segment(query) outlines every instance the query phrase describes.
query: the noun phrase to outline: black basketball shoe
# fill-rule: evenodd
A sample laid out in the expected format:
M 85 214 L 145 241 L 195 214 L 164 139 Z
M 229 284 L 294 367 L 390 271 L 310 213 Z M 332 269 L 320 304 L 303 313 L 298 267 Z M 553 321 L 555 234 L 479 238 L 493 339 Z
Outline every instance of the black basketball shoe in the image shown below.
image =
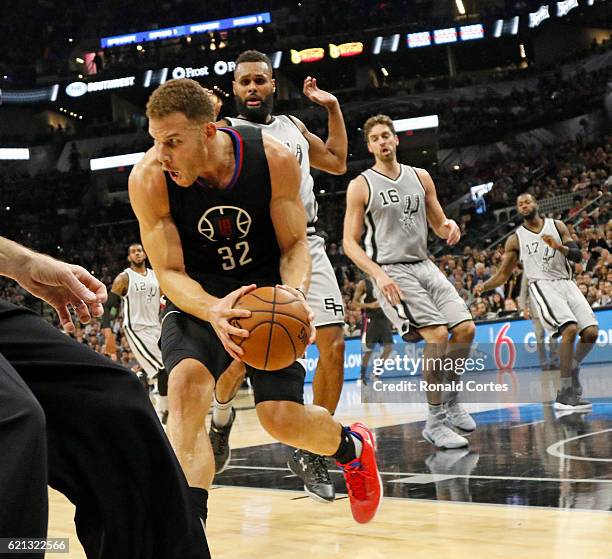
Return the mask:
M 216 427 L 211 419 L 211 426 L 209 432 L 209 436 L 215 460 L 215 472 L 218 474 L 224 471 L 228 464 L 231 458 L 231 450 L 229 444 L 229 438 L 230 434 L 236 414 L 235 409 L 232 407 L 231 417 L 227 425 L 223 427 Z
M 554 409 L 559 410 L 570 410 L 575 411 L 588 409 L 592 407 L 591 402 L 582 399 L 577 391 L 573 386 L 565 389 L 559 390 L 556 400 L 553 405 Z
M 287 463 L 290 470 L 304 482 L 304 490 L 315 501 L 326 503 L 332 503 L 335 499 L 335 488 L 330 478 L 328 470 L 328 464 L 326 458 L 303 450 L 298 449 L 293 454 Z

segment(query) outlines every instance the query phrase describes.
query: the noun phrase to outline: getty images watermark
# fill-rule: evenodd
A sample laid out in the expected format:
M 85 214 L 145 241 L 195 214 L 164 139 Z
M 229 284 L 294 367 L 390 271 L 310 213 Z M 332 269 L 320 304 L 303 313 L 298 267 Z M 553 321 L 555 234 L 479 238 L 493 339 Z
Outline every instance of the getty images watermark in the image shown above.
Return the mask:
M 383 347 L 363 347 L 361 373 L 362 401 L 373 403 L 424 403 L 429 392 L 457 393 L 463 402 L 482 403 L 539 403 L 554 400 L 560 385 L 558 354 L 553 346 L 542 348 L 542 353 L 537 352 L 531 344 L 515 344 L 502 346 L 494 343 L 479 343 L 450 354 L 448 345 L 437 347 L 431 345 L 425 355 L 422 344 L 400 344 Z M 596 344 L 583 364 L 581 377 L 585 398 L 610 397 L 612 393 L 612 377 L 607 372 L 612 355 L 612 346 L 608 344 Z
M 450 378 L 442 379 L 443 376 L 455 375 L 460 377 L 466 373 L 481 372 L 485 371 L 485 358 L 444 358 L 422 357 L 416 358 L 397 354 L 393 357 L 387 358 L 377 358 L 373 360 L 372 372 L 375 378 L 373 382 L 372 389 L 376 391 L 398 391 L 417 392 L 444 391 L 509 392 L 509 384 L 492 382 L 482 383 L 475 380 L 467 380 Z M 415 375 L 422 371 L 431 372 L 436 379 L 404 380 L 393 383 L 385 383 L 380 377 L 386 372 L 403 372 L 409 375 Z

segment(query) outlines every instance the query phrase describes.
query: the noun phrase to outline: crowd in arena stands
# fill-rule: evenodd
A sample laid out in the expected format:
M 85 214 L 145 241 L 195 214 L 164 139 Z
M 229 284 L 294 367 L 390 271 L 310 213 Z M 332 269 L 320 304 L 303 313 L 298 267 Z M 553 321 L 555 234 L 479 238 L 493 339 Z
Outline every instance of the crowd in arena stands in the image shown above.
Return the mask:
M 380 111 L 396 119 L 435 114 L 439 117 L 439 142 L 441 149 L 474 144 L 482 145 L 505 139 L 510 134 L 535 128 L 588 113 L 599 107 L 612 73 L 612 66 L 589 73 L 582 71 L 565 79 L 560 72 L 541 77 L 535 89 L 523 89 L 520 83 L 507 95 L 503 96 L 489 90 L 476 97 L 458 97 L 412 101 L 406 99 L 399 103 L 398 97 L 409 93 L 404 86 L 376 90 L 372 98 L 380 102 Z M 361 108 L 352 94 L 339 94 L 349 136 L 349 153 L 363 152 L 363 139 L 360 133 L 361 127 L 372 111 L 371 107 Z M 309 127 L 314 133 L 325 136 L 327 123 L 325 114 L 319 111 L 308 112 L 306 120 Z M 290 111 L 296 110 L 279 103 L 278 109 L 284 112 L 286 108 Z M 304 104 L 304 99 L 291 104 Z

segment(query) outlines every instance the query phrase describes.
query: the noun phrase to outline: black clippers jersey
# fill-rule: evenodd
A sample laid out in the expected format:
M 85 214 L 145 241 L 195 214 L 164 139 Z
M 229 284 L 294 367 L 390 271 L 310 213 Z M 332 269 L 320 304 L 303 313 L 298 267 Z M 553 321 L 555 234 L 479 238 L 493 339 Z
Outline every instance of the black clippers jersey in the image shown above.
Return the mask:
M 180 235 L 187 274 L 201 284 L 206 291 L 215 296 L 222 297 L 241 286 L 253 283 L 261 286 L 281 283 L 279 267 L 280 263 L 280 253 L 270 214 L 271 185 L 269 169 L 263 146 L 261 131 L 255 127 L 238 127 L 234 129 L 220 127 L 219 132 L 229 134 L 233 142 L 236 167 L 230 186 L 225 189 L 212 188 L 199 179 L 187 188 L 176 185 L 167 174 L 166 178 L 171 214 Z

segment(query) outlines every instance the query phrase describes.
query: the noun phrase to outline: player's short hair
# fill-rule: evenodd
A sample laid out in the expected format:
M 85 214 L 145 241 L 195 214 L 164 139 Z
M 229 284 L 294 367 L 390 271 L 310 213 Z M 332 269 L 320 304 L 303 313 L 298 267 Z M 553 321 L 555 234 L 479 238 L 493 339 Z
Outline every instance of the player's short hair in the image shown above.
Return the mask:
M 239 64 L 243 63 L 252 62 L 262 62 L 266 64 L 271 74 L 273 73 L 273 66 L 271 61 L 269 57 L 265 54 L 259 51 L 255 50 L 246 50 L 241 53 L 238 57 L 235 62 L 235 67 L 237 68 Z
M 170 80 L 157 88 L 151 95 L 146 106 L 146 114 L 148 118 L 162 118 L 176 112 L 182 113 L 190 120 L 202 123 L 214 121 L 214 109 L 213 102 L 206 90 L 196 81 L 186 78 Z
M 388 126 L 392 133 L 396 136 L 396 132 L 394 126 L 393 121 L 388 115 L 378 114 L 367 119 L 363 126 L 364 135 L 366 143 L 370 142 L 369 141 L 369 135 L 372 128 L 377 125 L 384 125 Z
M 516 198 L 516 202 L 518 203 L 519 198 L 527 196 L 531 197 L 532 200 L 537 203 L 537 200 L 534 195 L 528 192 L 526 192 L 519 194 Z
M 133 247 L 142 247 L 144 251 L 144 248 L 142 244 L 142 243 L 138 242 L 132 242 L 128 247 L 128 255 Z

